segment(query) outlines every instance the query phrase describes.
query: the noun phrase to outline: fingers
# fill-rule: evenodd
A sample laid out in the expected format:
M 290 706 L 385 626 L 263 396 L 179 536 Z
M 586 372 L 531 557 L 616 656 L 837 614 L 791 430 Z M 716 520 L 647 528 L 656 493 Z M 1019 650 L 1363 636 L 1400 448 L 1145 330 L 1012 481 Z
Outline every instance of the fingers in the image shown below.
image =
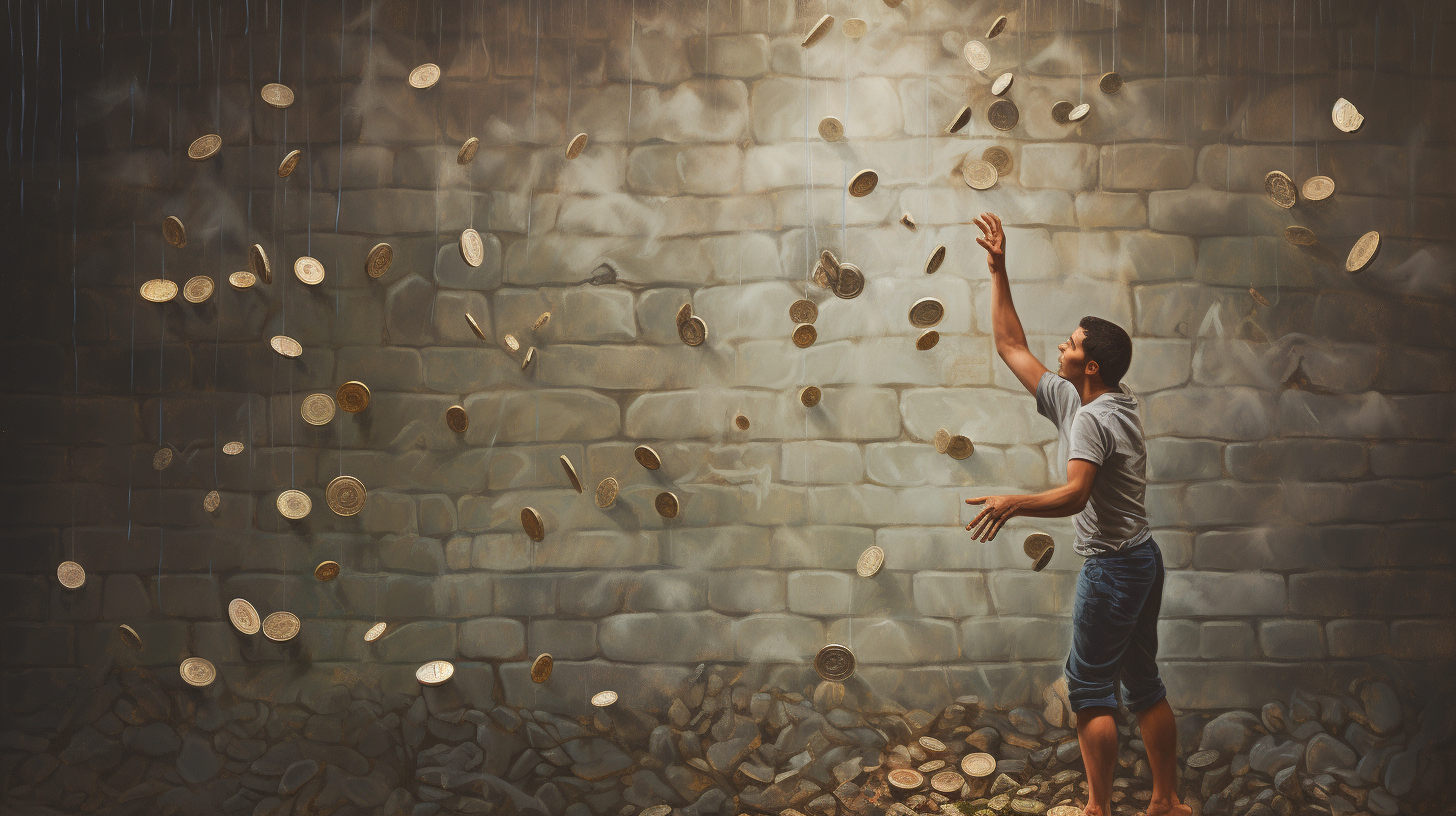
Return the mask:
M 976 497 L 978 498 L 967 499 L 964 501 L 968 504 L 980 504 L 985 502 L 988 497 Z
M 1000 217 L 992 213 L 986 213 L 990 222 L 993 223 L 998 232 L 1002 231 L 1002 223 Z
M 983 519 L 987 517 L 990 512 L 989 507 L 979 514 L 967 525 L 966 529 L 969 531 L 974 527 L 982 523 Z
M 976 238 L 976 242 L 984 248 L 989 252 L 994 252 L 992 244 L 988 242 L 985 238 Z
M 984 541 L 989 541 L 993 539 L 1007 520 L 1011 517 L 1009 515 L 998 519 Z
M 973 522 L 974 527 L 973 534 L 973 538 L 979 538 L 991 525 L 995 521 L 995 517 L 989 507 Z
M 983 221 L 983 218 L 978 217 L 972 220 L 980 228 L 985 236 L 990 237 L 993 233 L 991 228 L 988 222 Z

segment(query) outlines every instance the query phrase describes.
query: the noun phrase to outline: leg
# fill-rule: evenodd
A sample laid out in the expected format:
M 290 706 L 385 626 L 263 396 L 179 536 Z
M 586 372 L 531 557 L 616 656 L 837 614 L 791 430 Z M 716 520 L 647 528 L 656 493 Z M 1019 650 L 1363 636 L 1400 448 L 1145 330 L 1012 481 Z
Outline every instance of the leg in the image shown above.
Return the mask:
M 1181 803 L 1177 794 L 1176 725 L 1172 709 L 1166 699 L 1166 690 L 1159 677 L 1155 659 L 1157 650 L 1157 624 L 1159 616 L 1164 574 L 1160 549 L 1152 542 L 1156 565 L 1156 576 L 1139 618 L 1122 666 L 1122 680 L 1129 692 L 1128 709 L 1137 716 L 1153 779 L 1152 798 L 1146 811 L 1147 816 L 1170 814 L 1174 816 L 1190 816 L 1191 809 Z
M 1118 734 L 1113 707 L 1093 706 L 1076 711 L 1078 740 L 1089 786 L 1089 801 L 1083 812 L 1085 816 L 1111 816 L 1111 794 L 1118 747 Z
M 1164 813 L 1173 816 L 1191 816 L 1191 808 L 1181 803 L 1177 793 L 1176 738 L 1176 726 L 1172 710 L 1164 696 L 1149 708 L 1137 713 L 1142 738 L 1144 742 L 1153 776 L 1153 795 L 1146 811 L 1147 816 L 1159 816 Z

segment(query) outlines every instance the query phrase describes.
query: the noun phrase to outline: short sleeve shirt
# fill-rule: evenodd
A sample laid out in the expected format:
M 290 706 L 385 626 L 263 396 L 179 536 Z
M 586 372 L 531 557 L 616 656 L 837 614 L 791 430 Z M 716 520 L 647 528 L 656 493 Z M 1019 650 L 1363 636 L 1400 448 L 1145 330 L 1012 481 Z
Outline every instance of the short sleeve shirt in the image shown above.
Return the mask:
M 1152 535 L 1144 504 L 1146 485 L 1146 451 L 1136 397 L 1126 390 L 1102 394 L 1084 406 L 1075 385 L 1051 371 L 1043 373 L 1036 390 L 1037 412 L 1051 420 L 1058 429 L 1058 468 L 1064 479 L 1068 459 L 1084 459 L 1099 466 L 1087 504 L 1074 519 L 1075 550 L 1084 556 L 1118 551 L 1144 543 Z

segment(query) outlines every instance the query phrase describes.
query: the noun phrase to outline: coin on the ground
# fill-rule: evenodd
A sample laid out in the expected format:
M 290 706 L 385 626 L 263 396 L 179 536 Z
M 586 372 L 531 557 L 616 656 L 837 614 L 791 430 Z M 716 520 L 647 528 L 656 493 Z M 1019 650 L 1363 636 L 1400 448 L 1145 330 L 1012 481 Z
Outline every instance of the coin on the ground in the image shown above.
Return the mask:
M 952 436 L 946 428 L 939 428 L 933 436 L 933 444 L 938 453 L 947 453 Z
M 849 18 L 843 23 L 842 28 L 843 33 L 848 37 L 852 39 L 857 39 L 863 37 L 867 32 L 867 24 L 865 20 L 858 18 Z
M 278 510 L 286 519 L 297 520 L 305 517 L 311 512 L 311 500 L 307 494 L 294 488 L 280 493 L 275 502 Z
M 1194 769 L 1199 769 L 1207 767 L 1216 763 L 1220 758 L 1220 753 L 1216 750 L 1203 750 L 1195 753 L 1189 756 L 1186 761 L 1187 766 Z
M 226 443 L 223 447 L 223 453 L 227 455 L 236 455 L 241 453 L 244 449 L 244 446 L 241 442 L 233 441 Z
M 970 159 L 969 154 L 962 165 L 962 175 L 966 184 L 974 189 L 983 190 L 988 189 L 996 184 L 999 176 L 995 167 L 990 163 L 982 159 Z
M 866 196 L 874 190 L 878 182 L 878 175 L 873 170 L 865 169 L 856 174 L 850 181 L 849 190 L 850 195 L 857 197 Z
M 995 771 L 996 763 L 995 757 L 988 753 L 972 753 L 963 758 L 961 762 L 961 770 L 971 777 L 980 778 L 989 776 Z
M 617 692 L 610 690 L 605 690 L 593 695 L 591 699 L 591 705 L 598 707 L 606 707 L 612 705 L 618 700 L 618 696 Z
M 1033 565 L 1033 570 L 1039 572 L 1045 568 L 1055 553 L 1055 547 L 1051 546 L 1046 549 L 1036 560 Z
M 533 361 L 537 349 L 533 346 L 528 348 L 526 353 L 521 363 L 521 370 L 525 370 Z
M 1347 257 L 1345 265 L 1347 272 L 1354 273 L 1360 272 L 1369 265 L 1378 252 L 1380 245 L 1380 234 L 1376 231 L 1370 231 L 1361 236 L 1352 247 Z
M 969 438 L 963 435 L 953 435 L 948 443 L 946 453 L 954 459 L 961 460 L 969 457 L 973 452 L 973 443 Z
M 205 301 L 213 294 L 215 286 L 213 281 L 210 277 L 203 275 L 197 275 L 189 279 L 182 288 L 183 298 L 192 303 L 201 303 Z
M 188 155 L 191 160 L 201 161 L 212 157 L 219 151 L 223 141 L 218 134 L 206 134 L 193 141 L 188 149 Z
M 883 549 L 878 546 L 872 545 L 862 552 L 857 561 L 856 570 L 858 575 L 866 578 L 873 577 L 879 571 L 883 564 L 885 555 Z
M 351 516 L 360 512 L 367 501 L 367 490 L 358 478 L 346 475 L 340 475 L 331 480 L 326 488 L 326 502 L 333 512 L 341 516 Z
M 215 512 L 220 506 L 220 492 L 213 490 L 207 493 L 204 498 L 203 503 L 204 510 L 210 513 Z
M 446 423 L 450 430 L 459 433 L 463 433 L 468 429 L 469 421 L 468 415 L 463 406 L 456 405 L 448 408 L 445 414 Z
M 569 160 L 573 160 L 578 157 L 583 152 L 588 140 L 588 135 L 583 132 L 575 135 L 568 145 L 565 151 L 565 158 Z
M 1051 116 L 1054 122 L 1058 124 L 1067 124 L 1070 122 L 1069 115 L 1075 106 L 1071 102 L 1063 100 L 1055 103 L 1051 109 Z
M 1284 236 L 1289 243 L 1299 246 L 1312 246 L 1319 242 L 1314 232 L 1306 227 L 1295 225 L 1284 228 Z
M 1123 88 L 1123 79 L 1116 71 L 1104 73 L 1099 80 L 1099 89 L 1104 93 L 1109 95 L 1118 93 Z
M 1009 88 L 1013 81 L 1014 77 L 1011 72 L 1004 72 L 994 80 L 991 89 L 992 95 L 1000 96 Z
M 459 235 L 459 249 L 462 257 L 470 267 L 479 267 L 484 261 L 484 246 L 482 238 L 477 231 L 472 228 L 468 228 Z
M 642 466 L 650 470 L 656 470 L 660 468 L 661 464 L 661 460 L 657 452 L 650 447 L 645 445 L 640 445 L 634 451 L 634 457 Z
M 267 638 L 276 642 L 284 642 L 290 640 L 298 634 L 301 628 L 301 621 L 295 614 L 285 611 L 278 611 L 269 615 L 262 621 L 261 630 Z
M 963 51 L 964 57 L 971 66 L 980 72 L 989 67 L 990 59 L 989 51 L 983 43 L 972 40 L 965 45 Z
M 619 486 L 617 480 L 610 476 L 603 479 L 596 488 L 595 495 L 595 501 L 598 507 L 605 508 L 611 505 L 615 500 L 619 491 Z
M 954 770 L 945 770 L 937 773 L 931 778 L 931 788 L 945 794 L 949 794 L 959 791 L 965 783 L 963 777 Z
M 250 602 L 241 598 L 235 598 L 228 604 L 228 613 L 230 621 L 241 633 L 249 635 L 256 634 L 260 629 L 261 624 L 256 610 Z
M 532 326 L 533 331 L 539 331 L 548 324 L 551 318 L 551 311 L 546 311 L 537 317 Z
M 857 297 L 864 290 L 865 280 L 863 274 L 856 266 L 849 264 L 843 264 L 839 266 L 838 275 L 834 288 L 834 292 L 839 298 L 850 299 Z
M 823 38 L 832 25 L 834 19 L 832 15 L 824 14 L 807 34 L 801 42 L 801 46 L 806 48 L 813 45 Z
M 471 136 L 463 143 L 457 154 L 457 163 L 460 165 L 466 165 L 472 162 L 476 155 L 479 145 L 479 138 Z
M 821 390 L 816 386 L 807 386 L 800 390 L 798 397 L 800 402 L 806 407 L 812 408 L 818 405 L 822 396 Z
M 1350 101 L 1342 97 L 1337 100 L 1332 109 L 1332 120 L 1336 127 L 1345 132 L 1353 132 L 1359 129 L 1363 123 L 1364 118 Z
M 1266 306 L 1270 305 L 1269 301 L 1252 286 L 1249 289 L 1249 293 L 1253 299 L 1261 305 Z
M 178 248 L 185 247 L 187 240 L 185 227 L 179 218 L 175 216 L 167 216 L 163 222 L 163 229 L 164 239 L 171 245 Z
M 173 461 L 174 453 L 170 447 L 163 447 L 154 454 L 153 461 L 153 467 L 157 470 L 162 470 L 169 466 Z
M 1040 557 L 1045 550 L 1054 546 L 1054 541 L 1050 535 L 1038 532 L 1034 532 L 1027 535 L 1023 544 L 1023 549 L 1026 556 L 1034 560 Z
M 684 343 L 690 346 L 697 346 L 706 341 L 707 329 L 705 322 L 699 317 L 695 315 L 679 325 L 678 330 L 680 338 Z
M 184 659 L 179 666 L 180 675 L 185 682 L 194 687 L 204 687 L 210 685 L 216 678 L 216 670 L 211 662 L 203 658 L 194 656 Z
M 378 622 L 371 626 L 364 635 L 365 642 L 373 642 L 379 639 L 384 633 L 387 627 L 387 622 Z
M 735 417 L 735 424 L 739 430 L 748 430 L 750 427 L 750 420 L 746 415 L 740 414 Z
M 1330 197 L 1335 190 L 1335 183 L 1330 176 L 1318 175 L 1308 178 L 1302 187 L 1301 193 L 1307 201 L 1319 201 Z
M 925 274 L 934 274 L 942 265 L 946 255 L 946 246 L 940 245 L 933 250 L 926 263 L 925 270 Z
M 256 283 L 257 279 L 253 273 L 246 271 L 238 271 L 230 274 L 228 280 L 230 285 L 239 290 L 250 288 Z
M 349 413 L 359 413 L 366 409 L 370 403 L 371 393 L 367 385 L 358 381 L 347 381 L 336 390 L 335 399 L 339 407 Z
M 76 589 L 84 585 L 86 579 L 84 568 L 75 561 L 66 561 L 58 565 L 57 572 L 58 581 L 67 589 Z
M 917 741 L 921 748 L 932 754 L 940 754 L 947 752 L 947 746 L 942 741 L 929 736 L 922 736 Z
M 812 301 L 805 299 L 793 301 L 789 308 L 789 315 L 794 324 L 813 324 L 817 318 L 817 305 Z
M 1273 170 L 1266 174 L 1264 183 L 1267 195 L 1277 205 L 1285 209 L 1293 208 L 1297 200 L 1295 185 L 1288 175 L 1278 170 Z
M 843 125 L 839 119 L 831 116 L 821 119 L 818 125 L 818 133 L 825 141 L 834 142 L 840 140 L 843 136 L 844 130 Z
M 924 776 L 919 772 L 910 768 L 892 769 L 888 775 L 887 780 L 892 787 L 905 790 L 912 790 L 920 788 L 924 783 Z
M 260 97 L 268 104 L 276 108 L 286 108 L 293 104 L 295 97 L 294 93 L 288 86 L 278 83 L 267 83 L 261 90 Z
M 945 133 L 951 134 L 959 131 L 969 123 L 972 113 L 970 105 L 965 105 L 960 109 L 955 117 L 945 129 Z
M 1006 99 L 999 99 L 988 108 L 987 117 L 993 127 L 999 130 L 1008 131 L 1015 127 L 1019 120 L 1019 111 L 1014 103 Z
M 520 518 L 524 530 L 531 539 L 538 542 L 544 540 L 544 523 L 538 511 L 530 507 L 525 507 L 521 512 Z
M 485 334 L 474 317 L 467 312 L 465 315 L 466 320 L 471 330 L 479 339 L 483 340 L 487 339 Z
M 572 486 L 579 494 L 583 492 L 583 487 L 576 471 L 569 458 L 565 455 L 561 455 L 559 458 L 561 464 Z
M 306 396 L 301 404 L 300 411 L 302 417 L 309 425 L 324 425 L 330 422 L 335 415 L 336 405 L 333 397 L 327 394 L 317 393 Z
M 321 582 L 326 582 L 337 578 L 340 573 L 340 566 L 337 562 L 330 560 L 326 560 L 317 565 L 314 571 L 314 575 L 317 580 Z
M 1072 108 L 1068 113 L 1068 120 L 1071 122 L 1079 121 L 1086 117 L 1090 111 L 1090 103 L 1082 103 Z
M 912 230 L 916 229 L 917 225 L 913 217 L 910 213 L 907 212 L 902 214 L 900 221 L 903 225 Z
M 435 63 L 425 63 L 414 68 L 409 74 L 408 82 L 413 88 L 424 89 L 433 86 L 439 79 L 441 75 L 441 69 Z
M 387 243 L 379 243 L 374 246 L 369 253 L 366 260 L 366 272 L 372 278 L 379 278 L 389 269 L 393 259 L 393 250 L 391 245 Z
M 507 334 L 502 338 L 504 344 L 510 352 L 514 352 L 519 351 L 520 347 L 519 341 L 512 334 Z
M 429 661 L 417 669 L 416 678 L 421 684 L 431 686 L 440 685 L 447 681 L 453 676 L 455 669 L 452 663 L 443 660 Z
M 675 494 L 665 491 L 658 494 L 654 502 L 655 510 L 662 516 L 669 519 L 674 518 L 678 515 L 679 507 L 679 501 Z
M 156 303 L 168 302 L 174 298 L 179 290 L 175 282 L 164 279 L 153 279 L 144 282 L 140 288 L 140 293 L 144 300 Z
M 270 346 L 279 354 L 286 357 L 295 358 L 301 355 L 303 350 L 301 345 L 295 340 L 281 334 L 270 339 Z
M 250 247 L 249 256 L 249 271 L 254 275 L 256 280 L 260 280 L 266 284 L 271 284 L 271 267 L 265 249 L 259 244 L 255 244 Z
M 289 177 L 295 170 L 301 158 L 301 150 L 295 149 L 288 153 L 281 161 L 277 170 L 278 177 L 283 178 Z
M 929 350 L 935 347 L 938 343 L 940 337 L 938 332 L 932 328 L 923 332 L 916 340 L 916 349 L 922 351 Z
M 918 299 L 909 309 L 909 318 L 911 324 L 918 328 L 927 328 L 935 326 L 944 318 L 944 306 L 938 299 L 931 297 Z
M 856 662 L 852 651 L 846 646 L 840 644 L 832 643 L 821 648 L 816 655 L 814 666 L 815 670 L 823 679 L 833 682 L 841 682 L 850 678 L 854 673 Z
M 1046 811 L 1045 816 L 1082 816 L 1083 812 L 1083 808 L 1072 805 L 1058 805 L 1050 808 Z
M 813 325 L 805 323 L 796 326 L 792 334 L 793 343 L 800 348 L 806 348 L 812 345 L 817 339 L 817 331 Z
M 1005 176 L 1010 173 L 1013 167 L 1013 160 L 1010 151 L 1003 147 L 994 145 L 987 148 L 982 154 L 981 159 L 989 163 L 996 169 L 998 176 Z
M 130 626 L 126 624 L 120 624 L 117 631 L 123 641 L 125 642 L 135 650 L 140 651 L 143 649 L 143 644 L 139 634 Z

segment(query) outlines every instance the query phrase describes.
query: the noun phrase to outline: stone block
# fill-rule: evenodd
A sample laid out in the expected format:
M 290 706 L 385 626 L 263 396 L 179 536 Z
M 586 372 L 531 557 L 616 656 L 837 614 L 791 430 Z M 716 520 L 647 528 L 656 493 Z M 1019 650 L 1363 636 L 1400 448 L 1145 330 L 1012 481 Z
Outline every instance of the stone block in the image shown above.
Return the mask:
M 651 530 L 635 533 L 585 530 L 555 531 L 548 522 L 548 538 L 537 544 L 535 559 L 538 565 L 561 569 L 616 569 L 660 564 L 660 534 Z
M 790 611 L 805 615 L 828 616 L 850 614 L 855 580 L 847 573 L 822 570 L 806 570 L 789 573 L 787 584 L 788 603 Z
M 1291 575 L 1289 579 L 1289 610 L 1291 614 L 1324 617 L 1341 617 L 1365 615 L 1456 615 L 1456 600 L 1445 588 L 1445 583 L 1439 575 L 1396 570 L 1364 570 L 1357 572 L 1313 572 Z
M 1438 476 L 1456 471 L 1456 445 L 1437 442 L 1395 442 L 1375 445 L 1369 449 L 1370 470 L 1373 475 L 1407 477 Z
M 1259 639 L 1262 650 L 1267 657 L 1275 659 L 1306 660 L 1324 657 L 1323 628 L 1318 621 L 1296 620 L 1262 621 L 1259 628 Z
M 1294 479 L 1315 481 L 1352 479 L 1364 474 L 1366 470 L 1366 454 L 1364 445 L 1350 441 L 1309 439 L 1294 439 L 1230 444 L 1224 449 L 1229 474 L 1240 480 L 1252 482 Z
M 682 82 L 693 75 L 693 68 L 688 64 L 685 39 L 668 31 L 645 27 L 626 39 L 615 37 L 611 39 L 607 54 L 607 77 L 624 83 L 630 80 L 657 85 L 672 85 Z M 617 108 L 616 113 L 620 116 L 622 110 Z
M 1160 619 L 1158 623 L 1158 657 L 1165 659 L 1194 658 L 1199 657 L 1201 634 L 1201 628 L 1198 622 L 1172 619 Z
M 1291 389 L 1279 394 L 1279 422 L 1286 435 L 1356 438 L 1386 438 L 1429 439 L 1440 438 L 1450 426 L 1452 402 L 1447 395 L 1388 396 L 1377 392 L 1368 392 L 1358 395 L 1329 395 Z
M 524 616 L 541 616 L 553 614 L 556 609 L 556 590 L 554 577 L 539 575 L 511 576 L 508 580 L 500 582 L 496 590 L 496 611 L 499 615 L 519 617 Z
M 482 292 L 499 288 L 502 280 L 502 249 L 500 239 L 491 232 L 478 230 L 484 247 L 484 259 L 480 266 L 474 268 L 465 262 L 460 247 L 458 235 L 437 249 L 433 272 L 434 280 L 441 287 Z M 489 316 L 488 308 L 470 312 L 485 329 Z
M 495 534 L 476 535 L 472 540 L 471 549 L 471 566 L 476 568 L 497 571 L 520 571 L 530 568 L 532 564 L 531 546 L 528 540 L 518 535 Z
M 1197 156 L 1195 149 L 1184 145 L 1125 143 L 1101 146 L 1100 163 L 1100 187 L 1105 190 L 1162 190 L 1187 188 L 1194 181 Z
M 1037 573 L 1026 570 L 999 570 L 989 574 L 989 585 L 994 608 L 1001 615 L 1065 615 L 1071 613 L 1078 573 L 1061 569 L 1053 570 L 1050 564 L 1043 572 Z
M 706 608 L 707 578 L 706 574 L 683 570 L 670 570 L 648 572 L 627 589 L 624 602 L 624 612 L 682 612 L 700 610 Z
M 743 153 L 736 145 L 681 146 L 677 145 L 648 145 L 633 149 L 628 160 L 627 183 L 633 191 L 652 196 L 707 195 L 725 195 L 737 191 L 742 175 Z
M 666 542 L 666 561 L 674 566 L 695 569 L 717 569 L 762 566 L 769 565 L 772 552 L 773 531 L 769 528 L 731 525 L 699 528 L 683 528 L 672 531 Z
M 1302 526 L 1269 526 L 1237 530 L 1209 531 L 1198 534 L 1195 545 L 1193 562 L 1198 569 L 1228 571 L 1327 568 L 1334 565 L 1328 545 L 1313 531 Z
M 422 662 L 445 658 L 456 653 L 456 627 L 453 622 L 437 621 L 419 621 L 401 625 L 376 642 L 374 649 L 383 662 Z
M 851 483 L 860 481 L 864 473 L 864 465 L 860 447 L 854 443 L 809 440 L 783 443 L 781 481 L 793 483 Z
M 913 439 L 929 442 L 942 426 L 954 434 L 965 434 L 975 443 L 1002 445 L 1048 442 L 1055 439 L 1056 427 L 1037 413 L 1034 401 L 1022 396 L 1002 393 L 991 389 L 905 389 L 900 397 L 900 411 L 904 418 L 905 429 Z
M 1191 386 L 1161 391 L 1149 395 L 1142 400 L 1145 433 L 1150 436 L 1168 434 L 1180 436 L 1233 440 L 1248 440 L 1264 438 L 1272 433 L 1275 402 L 1273 395 L 1244 387 L 1212 388 Z
M 950 621 L 859 617 L 854 619 L 842 619 L 829 625 L 826 633 L 830 641 L 844 644 L 854 650 L 858 662 L 865 664 L 891 664 L 895 665 L 933 663 L 959 659 L 959 645 L 956 625 Z
M 423 383 L 423 365 L 420 353 L 417 349 L 391 347 L 377 348 L 351 346 L 339 349 L 335 364 L 335 379 L 341 383 L 352 380 L 367 381 L 371 389 L 388 390 L 410 390 L 419 388 Z
M 211 575 L 181 575 L 171 574 L 152 579 L 152 588 L 157 600 L 157 607 L 162 614 L 175 617 L 196 619 L 215 618 L 221 615 L 220 589 L 217 578 Z
M 785 77 L 768 77 L 754 83 L 749 101 L 753 134 L 758 143 L 773 143 L 818 137 L 813 128 L 818 121 L 829 115 L 840 117 L 844 124 L 846 138 L 853 140 L 890 138 L 902 134 L 902 116 L 898 93 L 893 81 L 884 77 L 862 77 L 850 79 L 846 90 L 857 102 L 846 115 L 842 100 L 819 95 L 806 95 L 804 80 Z
M 803 438 L 806 417 L 811 437 L 832 439 L 880 439 L 899 435 L 899 418 L 893 390 L 856 387 L 822 388 L 821 404 L 809 410 L 798 402 L 797 393 L 771 394 L 748 392 L 677 391 L 643 395 L 633 400 L 626 408 L 625 435 L 636 438 L 681 438 L 718 437 L 739 412 L 752 416 L 755 438 Z
M 1394 620 L 1390 627 L 1390 653 L 1393 658 L 1405 660 L 1446 660 L 1456 656 L 1456 630 L 1452 629 L 1451 620 L 1418 620 Z
M 410 534 L 387 535 L 380 539 L 378 553 L 380 566 L 391 571 L 436 575 L 444 572 L 445 562 L 444 550 L 439 539 L 425 538 Z
M 1211 660 L 1251 660 L 1257 658 L 1257 653 L 1254 629 L 1249 623 L 1237 621 L 1208 621 L 1201 625 L 1197 641 L 1198 645 L 1195 656 Z
M 700 35 L 688 38 L 685 46 L 689 63 L 695 73 L 746 79 L 758 78 L 768 71 L 769 40 L 764 34 L 740 34 L 736 35 L 704 37 Z
M 1248 572 L 1240 573 L 1190 572 L 1169 572 L 1165 579 L 1162 613 L 1170 617 L 1280 616 L 1285 614 L 1285 583 L 1283 577 L 1275 574 Z
M 931 486 L 893 489 L 872 485 L 831 485 L 808 488 L 806 499 L 809 522 L 815 524 L 847 523 L 863 525 L 949 525 L 957 522 L 966 523 L 970 518 L 960 519 L 957 514 L 962 504 L 956 489 Z
M 1187 189 L 1154 191 L 1148 195 L 1148 220 L 1151 228 L 1160 232 L 1190 236 L 1270 234 L 1284 227 L 1283 211 L 1260 195 L 1221 192 L 1202 185 L 1194 185 Z
M 5 624 L 3 642 L 0 646 L 0 653 L 7 665 L 20 666 L 70 666 L 74 658 L 75 634 L 72 626 L 52 623 L 16 623 Z
M 824 623 L 811 618 L 782 614 L 752 614 L 733 622 L 734 653 L 737 659 L 759 663 L 785 662 L 798 664 L 810 660 L 825 643 Z
M 134 575 L 117 574 L 106 577 L 102 606 L 102 617 L 107 620 L 119 620 L 124 621 L 149 617 L 152 608 L 149 595 L 140 578 Z M 17 592 L 11 591 L 6 594 L 7 599 L 13 603 L 17 596 Z
M 578 441 L 604 438 L 616 435 L 621 426 L 620 411 L 615 401 L 590 391 L 577 389 L 551 389 L 531 392 L 486 392 L 467 396 L 463 406 L 474 420 L 465 435 L 465 442 L 474 445 L 506 444 L 515 442 Z
M 727 614 L 778 612 L 787 609 L 787 591 L 785 578 L 781 573 L 769 570 L 743 570 L 716 571 L 709 574 L 707 603 L 710 609 Z
M 919 572 L 913 578 L 915 608 L 922 616 L 946 618 L 961 618 L 986 615 L 990 608 L 990 597 L 984 576 L 976 573 L 954 572 Z
M 1325 638 L 1331 658 L 1363 658 L 1388 653 L 1390 649 L 1389 628 L 1387 622 L 1375 620 L 1333 620 L 1325 624 Z
M 547 619 L 530 621 L 528 633 L 529 654 L 549 653 L 557 660 L 584 660 L 596 656 L 596 623 L 588 621 L 558 620 Z
M 1182 481 L 1216 479 L 1223 474 L 1222 462 L 1223 446 L 1216 442 L 1207 440 L 1185 439 L 1174 437 L 1158 437 L 1146 440 L 1147 458 L 1147 476 L 1150 481 Z
M 826 523 L 802 526 L 780 527 L 775 529 L 769 553 L 771 566 L 781 569 L 854 569 L 860 554 L 875 541 L 875 530 L 861 526 L 843 526 Z
M 733 659 L 732 619 L 713 612 L 675 613 L 648 612 L 612 615 L 599 622 L 599 636 L 602 654 L 608 659 L 636 663 L 682 663 Z
M 1029 188 L 1049 187 L 1070 191 L 1092 190 L 1096 185 L 1098 161 L 1096 146 L 1076 143 L 1036 143 L 1024 144 L 1021 149 L 1021 161 L 1019 165 L 1019 177 L 1022 185 Z
M 461 655 L 468 658 L 496 660 L 515 660 L 525 657 L 525 627 L 518 621 L 507 618 L 479 618 L 459 623 L 458 648 Z
M 1058 270 L 1063 273 L 1126 283 L 1141 283 L 1191 278 L 1195 267 L 1194 241 L 1186 237 L 1146 231 L 1059 232 L 1054 239 Z
M 960 623 L 960 647 L 962 657 L 967 660 L 988 662 L 1009 660 L 1012 647 L 1011 622 L 1003 619 L 994 618 L 967 618 Z
M 477 574 L 447 575 L 434 579 L 435 607 L 441 616 L 455 618 L 478 616 L 491 614 L 494 610 L 494 583 L 489 577 Z
M 1075 199 L 1076 223 L 1083 228 L 1137 228 L 1147 225 L 1147 207 L 1142 195 L 1134 193 L 1092 192 L 1080 192 Z

